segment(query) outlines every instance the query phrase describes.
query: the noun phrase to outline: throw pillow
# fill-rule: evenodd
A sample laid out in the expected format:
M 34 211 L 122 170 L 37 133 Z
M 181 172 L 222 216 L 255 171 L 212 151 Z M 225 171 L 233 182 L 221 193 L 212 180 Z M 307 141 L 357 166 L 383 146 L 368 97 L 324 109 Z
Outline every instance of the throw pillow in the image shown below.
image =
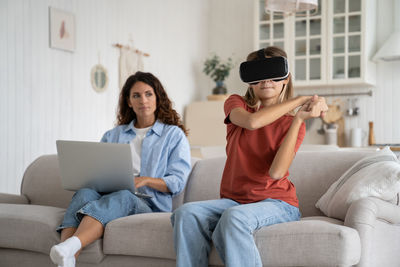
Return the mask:
M 397 202 L 397 197 L 400 190 L 400 163 L 395 154 L 387 146 L 385 148 L 358 161 L 340 177 L 316 203 L 316 207 L 320 209 L 327 216 L 344 220 L 348 209 L 352 202 L 362 198 L 371 197 L 375 197 L 392 202 Z

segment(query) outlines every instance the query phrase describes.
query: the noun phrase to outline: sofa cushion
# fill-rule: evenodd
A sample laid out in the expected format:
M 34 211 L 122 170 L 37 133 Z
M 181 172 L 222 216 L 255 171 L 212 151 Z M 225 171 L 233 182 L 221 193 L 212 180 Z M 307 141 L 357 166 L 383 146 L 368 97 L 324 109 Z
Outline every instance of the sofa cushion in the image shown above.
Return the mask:
M 108 255 L 112 254 L 117 255 L 129 255 L 134 256 L 160 258 L 174 260 L 176 259 L 175 255 L 173 239 L 173 231 L 170 219 L 171 213 L 144 213 L 121 218 L 114 220 L 107 224 L 104 236 L 104 253 Z M 210 264 L 218 266 L 223 266 L 222 262 L 219 257 L 213 245 L 209 259 Z
M 336 220 L 327 220 L 316 217 L 308 220 L 278 224 L 262 228 L 254 234 L 257 246 L 261 252 L 261 256 L 264 266 L 350 266 L 358 263 L 361 255 L 361 248 L 359 235 L 356 230 L 351 228 L 340 225 L 343 222 Z
M 154 257 L 158 258 L 175 259 L 175 254 L 173 244 L 172 226 L 170 220 L 171 213 L 169 212 L 161 213 L 150 213 L 138 214 L 117 219 L 110 222 L 106 225 L 104 236 L 104 241 L 103 245 L 105 254 L 131 255 L 135 256 Z
M 0 247 L 25 250 L 49 254 L 51 247 L 60 242 L 60 234 L 56 232 L 56 228 L 61 222 L 64 215 L 65 209 L 47 206 L 34 205 L 0 204 Z M 104 257 L 102 250 L 102 240 L 98 240 L 87 247 L 81 252 L 78 262 L 84 262 L 99 263 Z
M 313 220 L 324 221 L 330 223 L 332 223 L 338 225 L 344 225 L 344 221 L 333 218 L 328 217 L 324 216 L 311 216 L 309 217 L 305 217 L 301 218 L 301 221 L 308 221 Z
M 262 228 L 254 234 L 255 238 L 264 266 L 349 266 L 359 262 L 361 251 L 360 239 L 357 232 L 354 229 L 343 226 L 343 221 L 323 216 L 304 217 L 298 222 L 285 223 Z M 222 266 L 222 263 L 214 246 L 213 246 L 210 256 L 210 265 Z
M 255 233 L 256 244 L 261 252 L 261 257 L 266 266 L 348 266 L 356 264 L 360 258 L 361 248 L 359 235 L 356 230 L 342 225 L 342 221 L 324 217 L 305 218 L 301 221 L 297 222 L 284 223 L 262 228 Z M 175 259 L 172 229 L 170 218 L 171 213 L 149 213 L 129 216 L 112 221 L 106 227 L 104 238 L 104 250 L 105 254 L 127 255 L 171 259 Z M 210 256 L 210 264 L 220 266 L 222 263 L 213 247 Z
M 324 195 L 316 202 L 316 207 L 320 208 L 322 212 L 328 216 L 344 220 L 348 209 L 352 202 L 362 198 L 375 197 L 387 201 L 395 200 L 397 203 L 397 196 L 400 191 L 400 165 L 398 160 L 394 153 L 387 146 L 385 149 L 376 152 L 358 161 L 352 166 L 334 183 L 330 187 Z

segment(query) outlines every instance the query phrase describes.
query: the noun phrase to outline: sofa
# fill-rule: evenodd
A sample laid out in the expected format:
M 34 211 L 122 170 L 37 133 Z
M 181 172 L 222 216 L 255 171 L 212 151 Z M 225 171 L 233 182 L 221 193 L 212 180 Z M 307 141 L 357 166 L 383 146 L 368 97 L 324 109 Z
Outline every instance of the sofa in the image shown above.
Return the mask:
M 400 266 L 400 206 L 372 197 L 361 199 L 351 204 L 344 221 L 324 216 L 314 205 L 335 180 L 339 178 L 353 163 L 372 151 L 298 151 L 290 170 L 292 182 L 296 185 L 302 216 L 300 221 L 280 224 L 262 228 L 253 234 L 265 266 L 346 266 L 375 267 L 380 266 L 391 267 Z M 60 241 L 60 236 L 55 230 L 62 220 L 65 209 L 69 203 L 73 193 L 62 189 L 60 181 L 57 155 L 44 155 L 35 160 L 25 171 L 21 187 L 21 195 L 0 194 L 0 266 L 54 266 L 49 257 L 50 248 Z M 129 216 L 111 221 L 106 227 L 104 236 L 84 249 L 78 258 L 77 266 L 175 266 L 175 257 L 170 219 L 171 213 L 151 213 Z M 225 157 L 197 160 L 194 165 L 185 190 L 173 199 L 173 207 L 176 208 L 186 202 L 219 198 L 219 186 L 224 165 Z M 209 266 L 223 266 L 215 249 L 213 247 L 209 259 Z

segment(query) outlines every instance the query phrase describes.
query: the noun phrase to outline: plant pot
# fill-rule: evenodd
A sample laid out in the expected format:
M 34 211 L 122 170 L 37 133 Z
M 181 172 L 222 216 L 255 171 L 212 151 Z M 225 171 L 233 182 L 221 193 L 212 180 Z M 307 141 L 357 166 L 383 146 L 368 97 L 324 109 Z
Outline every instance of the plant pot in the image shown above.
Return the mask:
M 221 94 L 217 95 L 215 94 L 211 94 L 213 95 L 208 95 L 207 98 L 208 101 L 224 101 L 230 96 L 227 94 Z
M 224 81 L 216 81 L 216 87 L 212 89 L 212 94 L 216 95 L 225 94 L 227 93 L 227 89 L 224 83 L 222 82 Z

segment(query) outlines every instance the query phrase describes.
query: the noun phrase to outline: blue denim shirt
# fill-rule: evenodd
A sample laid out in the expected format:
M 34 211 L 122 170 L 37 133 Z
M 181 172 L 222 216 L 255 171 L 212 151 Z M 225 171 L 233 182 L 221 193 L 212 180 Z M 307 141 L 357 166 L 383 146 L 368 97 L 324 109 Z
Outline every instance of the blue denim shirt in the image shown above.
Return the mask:
M 145 176 L 163 179 L 171 193 L 164 193 L 146 186 L 138 189 L 139 192 L 145 193 L 151 195 L 152 199 L 147 199 L 153 211 L 172 211 L 172 196 L 180 193 L 185 187 L 191 168 L 191 162 L 190 147 L 187 139 L 183 131 L 177 126 L 173 125 L 169 125 L 156 121 L 152 127 L 147 133 L 143 141 L 141 155 L 140 176 Z M 106 132 L 102 137 L 101 142 L 116 143 L 124 143 L 128 144 L 136 135 L 133 125 L 134 121 L 126 125 L 120 125 Z

